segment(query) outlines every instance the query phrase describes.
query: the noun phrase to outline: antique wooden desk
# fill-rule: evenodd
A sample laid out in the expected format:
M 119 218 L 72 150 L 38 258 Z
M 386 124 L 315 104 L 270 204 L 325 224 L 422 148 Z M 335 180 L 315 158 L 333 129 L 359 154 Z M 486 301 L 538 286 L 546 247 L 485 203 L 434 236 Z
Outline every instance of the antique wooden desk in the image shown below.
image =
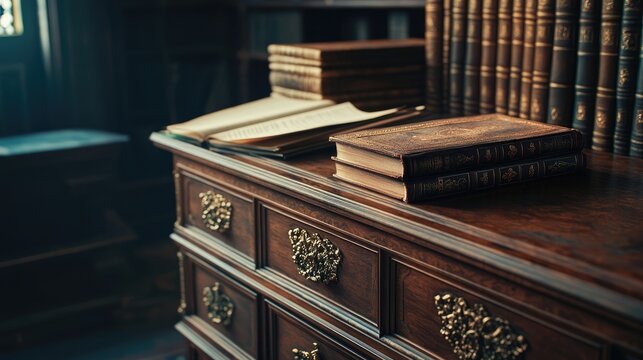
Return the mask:
M 219 154 L 154 133 L 150 139 L 159 147 L 174 153 L 174 178 L 176 182 L 177 218 L 172 238 L 177 245 L 181 276 L 180 322 L 175 326 L 190 343 L 191 358 L 332 359 L 349 358 L 542 359 L 643 358 L 643 160 L 588 153 L 588 169 L 585 173 L 411 206 L 332 179 L 334 168 L 328 152 L 289 161 Z

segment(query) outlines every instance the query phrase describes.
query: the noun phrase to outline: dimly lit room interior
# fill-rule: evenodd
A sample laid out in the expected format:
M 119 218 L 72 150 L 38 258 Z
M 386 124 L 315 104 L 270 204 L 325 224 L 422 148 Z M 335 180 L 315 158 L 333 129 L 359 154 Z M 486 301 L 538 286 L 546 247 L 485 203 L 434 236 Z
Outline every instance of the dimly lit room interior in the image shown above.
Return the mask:
M 643 359 L 643 72 L 642 1 L 633 0 L 0 0 L 0 285 L 0 359 L 183 359 L 486 359 Z

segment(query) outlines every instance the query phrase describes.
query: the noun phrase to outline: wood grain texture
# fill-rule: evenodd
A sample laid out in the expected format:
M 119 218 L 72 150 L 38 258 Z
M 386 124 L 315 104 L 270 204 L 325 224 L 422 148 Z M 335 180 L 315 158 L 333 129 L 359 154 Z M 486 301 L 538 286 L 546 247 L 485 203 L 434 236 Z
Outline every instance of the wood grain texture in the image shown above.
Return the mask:
M 415 317 L 426 319 L 433 308 L 419 305 L 426 300 L 432 306 L 432 290 L 445 290 L 484 305 L 490 313 L 507 319 L 527 335 L 534 354 L 556 355 L 557 348 L 573 351 L 582 358 L 608 357 L 611 352 L 643 356 L 643 270 L 638 266 L 643 258 L 643 228 L 640 223 L 643 160 L 587 151 L 588 169 L 581 174 L 482 193 L 413 205 L 401 203 L 333 179 L 334 165 L 328 152 L 286 161 L 238 155 L 222 155 L 155 134 L 151 139 L 160 147 L 174 152 L 176 164 L 253 201 L 256 227 L 257 231 L 257 269 L 247 266 L 224 247 L 179 225 L 172 236 L 176 243 L 279 307 L 286 307 L 297 323 L 309 324 L 359 354 L 376 354 L 381 358 L 452 357 L 445 339 L 441 344 L 434 325 L 420 323 Z M 303 226 L 332 240 L 346 254 L 361 256 L 359 271 L 342 273 L 339 284 L 348 278 L 361 284 L 349 284 L 346 291 L 322 290 L 299 281 L 288 253 L 290 243 L 284 234 L 292 226 Z M 426 337 L 416 330 L 427 326 Z M 259 335 L 266 341 L 266 330 Z

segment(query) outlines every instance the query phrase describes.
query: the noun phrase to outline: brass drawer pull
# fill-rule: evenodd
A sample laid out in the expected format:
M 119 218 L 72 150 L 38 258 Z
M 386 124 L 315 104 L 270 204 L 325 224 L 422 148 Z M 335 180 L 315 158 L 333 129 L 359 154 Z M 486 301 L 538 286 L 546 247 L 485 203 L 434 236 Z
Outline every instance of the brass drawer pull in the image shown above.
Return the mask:
M 207 311 L 208 317 L 213 323 L 227 325 L 230 323 L 234 308 L 234 305 L 229 297 L 222 292 L 220 282 L 216 282 L 212 287 L 205 287 L 203 290 L 203 301 Z
M 510 360 L 519 359 L 527 349 L 527 342 L 525 338 L 514 331 L 506 320 L 498 317 L 491 317 L 481 304 L 468 305 L 464 298 L 455 296 L 449 293 L 434 296 L 434 301 L 441 319 L 442 325 L 440 332 L 451 345 L 455 354 L 462 360 L 481 360 L 504 359 Z
M 339 249 L 329 240 L 321 237 L 316 233 L 309 235 L 306 230 L 298 228 L 290 229 L 288 234 L 292 247 L 292 257 L 293 261 L 297 267 L 299 274 L 303 276 L 307 279 L 314 282 L 322 282 L 326 284 L 332 283 L 338 281 L 338 273 L 342 260 L 342 255 Z
M 230 227 L 232 212 L 232 207 L 231 202 L 222 195 L 209 190 L 198 194 L 201 201 L 201 206 L 202 210 L 201 217 L 205 225 L 208 229 L 222 233 L 225 233 Z
M 313 350 L 309 351 L 305 351 L 294 348 L 292 350 L 294 356 L 293 359 L 296 360 L 318 360 L 319 358 L 319 354 L 318 356 L 319 351 L 317 343 L 313 343 Z

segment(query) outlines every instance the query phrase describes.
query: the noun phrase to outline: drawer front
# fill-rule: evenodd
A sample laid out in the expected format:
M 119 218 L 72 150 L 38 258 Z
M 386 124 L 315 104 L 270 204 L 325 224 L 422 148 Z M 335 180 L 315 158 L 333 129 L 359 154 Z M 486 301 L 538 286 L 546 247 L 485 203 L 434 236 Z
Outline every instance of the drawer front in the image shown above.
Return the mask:
M 318 297 L 330 300 L 366 319 L 373 324 L 377 324 L 378 306 L 378 280 L 379 258 L 377 250 L 369 248 L 354 239 L 338 235 L 336 231 L 300 218 L 281 209 L 264 206 L 266 257 L 266 266 L 284 275 L 288 278 L 314 291 Z
M 266 301 L 268 333 L 268 359 L 293 359 L 296 355 L 301 359 L 365 359 L 361 355 L 357 354 L 354 350 L 319 331 L 318 327 L 311 326 L 286 310 L 268 300 Z
M 583 341 L 547 326 L 535 319 L 530 319 L 496 302 L 481 298 L 473 291 L 469 291 L 454 282 L 442 279 L 440 276 L 401 261 L 393 260 L 393 271 L 395 291 L 392 313 L 392 334 L 407 344 L 436 356 L 455 360 L 460 355 L 473 353 L 478 355 L 465 358 L 485 358 L 492 350 L 504 355 L 520 354 L 528 359 L 601 359 L 601 348 L 596 344 Z
M 226 351 L 233 353 L 229 348 L 230 344 L 239 348 L 252 358 L 256 358 L 258 353 L 258 295 L 238 282 L 202 262 L 198 259 L 190 256 L 192 267 L 193 279 L 190 283 L 192 304 L 192 311 L 187 311 L 194 314 L 209 326 L 203 328 L 216 332 L 209 334 L 209 338 L 219 339 L 223 337 L 226 344 L 221 344 Z
M 179 196 L 183 197 L 180 201 L 183 226 L 192 230 L 196 229 L 212 238 L 237 250 L 251 260 L 255 260 L 255 236 L 254 209 L 252 200 L 210 181 L 188 172 L 181 172 L 181 177 Z

